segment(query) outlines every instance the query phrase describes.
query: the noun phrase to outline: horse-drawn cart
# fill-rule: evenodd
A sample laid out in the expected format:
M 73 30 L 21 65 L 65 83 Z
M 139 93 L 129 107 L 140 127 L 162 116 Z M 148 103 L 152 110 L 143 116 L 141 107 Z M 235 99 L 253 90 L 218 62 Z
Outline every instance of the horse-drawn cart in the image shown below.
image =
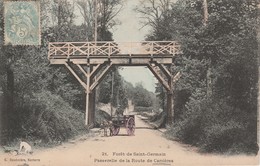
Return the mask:
M 133 115 L 124 115 L 120 116 L 121 115 L 112 117 L 112 131 L 113 135 L 118 135 L 119 131 L 120 131 L 120 127 L 125 127 L 127 131 L 127 134 L 130 136 L 134 135 L 135 129 L 135 116 Z

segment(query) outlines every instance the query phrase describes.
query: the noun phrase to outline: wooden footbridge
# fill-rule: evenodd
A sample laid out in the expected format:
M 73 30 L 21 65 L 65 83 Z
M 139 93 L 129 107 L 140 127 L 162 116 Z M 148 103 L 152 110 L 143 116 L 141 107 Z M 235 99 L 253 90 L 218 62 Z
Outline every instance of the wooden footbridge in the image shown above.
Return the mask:
M 61 65 L 65 65 L 68 69 L 75 77 L 84 88 L 86 93 L 86 107 L 85 122 L 87 126 L 94 122 L 95 114 L 95 89 L 113 66 L 147 66 L 167 91 L 167 123 L 172 123 L 173 119 L 173 85 L 180 75 L 179 73 L 173 75 L 169 68 L 169 66 L 173 65 L 174 61 L 176 55 L 181 54 L 180 46 L 177 42 L 171 41 L 149 41 L 145 42 L 126 42 L 122 43 L 114 42 L 50 42 L 49 47 L 48 58 L 51 64 Z

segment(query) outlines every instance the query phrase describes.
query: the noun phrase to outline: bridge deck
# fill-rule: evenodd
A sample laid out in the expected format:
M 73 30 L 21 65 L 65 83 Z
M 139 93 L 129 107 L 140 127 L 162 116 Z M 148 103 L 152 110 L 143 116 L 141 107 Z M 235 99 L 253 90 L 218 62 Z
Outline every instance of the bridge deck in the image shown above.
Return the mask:
M 144 64 L 149 63 L 152 59 L 162 64 L 169 64 L 173 62 L 173 57 L 176 55 L 181 53 L 180 49 L 180 45 L 176 42 L 172 41 L 149 41 L 145 42 L 123 42 L 119 43 L 115 42 L 49 42 L 49 49 L 48 58 L 52 64 L 63 64 L 69 61 L 78 64 L 101 64 L 106 61 L 110 61 L 114 64 L 127 65 L 133 65 Z

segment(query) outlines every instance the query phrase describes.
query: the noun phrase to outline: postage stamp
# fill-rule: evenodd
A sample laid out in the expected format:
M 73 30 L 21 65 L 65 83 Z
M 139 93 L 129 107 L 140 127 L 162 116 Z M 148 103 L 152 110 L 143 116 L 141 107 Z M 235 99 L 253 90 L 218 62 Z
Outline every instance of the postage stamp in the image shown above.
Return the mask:
M 39 1 L 5 1 L 4 4 L 4 21 L 5 43 L 6 45 L 10 44 L 15 45 L 40 45 L 40 6 Z

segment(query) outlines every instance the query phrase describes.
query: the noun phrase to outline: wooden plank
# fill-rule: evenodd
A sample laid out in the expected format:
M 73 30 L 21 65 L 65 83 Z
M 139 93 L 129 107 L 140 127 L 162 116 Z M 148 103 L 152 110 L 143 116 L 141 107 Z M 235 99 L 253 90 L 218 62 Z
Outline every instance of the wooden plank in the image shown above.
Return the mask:
M 173 78 L 172 80 L 174 84 L 181 76 L 181 73 L 179 71 Z
M 134 64 L 148 64 L 149 63 L 151 59 L 149 58 L 141 58 L 143 59 L 136 58 L 132 58 L 131 63 Z
M 114 64 L 130 64 L 131 60 L 130 62 L 130 58 L 123 58 L 125 59 L 121 58 L 123 59 L 119 58 L 115 59 L 116 58 L 112 59 L 111 57 L 110 61 Z
M 167 66 L 162 65 L 164 64 L 157 63 L 156 64 L 160 69 L 166 76 L 169 80 L 170 79 L 172 78 L 172 74 L 170 72 L 166 67 Z
M 87 86 L 80 78 L 76 73 L 68 64 L 69 63 L 65 63 L 65 65 L 69 70 L 75 77 L 79 82 L 85 89 L 86 91 L 88 89 Z
M 68 59 L 64 57 L 57 57 L 56 55 L 56 59 L 50 59 L 51 64 L 62 64 L 65 62 L 69 61 L 74 63 L 75 64 L 97 64 L 101 64 L 107 62 L 105 61 L 110 61 L 114 63 L 115 64 L 127 64 L 131 63 L 134 64 L 147 63 L 151 60 L 152 56 L 131 56 L 125 57 L 127 56 L 121 57 L 119 54 L 118 56 L 114 56 L 110 58 L 108 57 L 102 57 L 94 56 L 96 57 L 91 56 L 87 58 L 88 57 L 71 57 Z M 153 57 L 153 60 L 159 63 L 166 64 L 171 64 L 172 62 L 172 58 L 168 57 L 169 58 L 157 57 Z
M 172 56 L 171 58 L 169 57 L 164 57 L 166 58 L 162 57 L 157 58 L 159 57 L 153 57 L 153 60 L 161 64 L 172 64 L 173 62 Z
M 50 64 L 65 64 L 67 61 L 67 59 L 50 59 Z
M 147 64 L 149 63 L 144 63 L 134 64 L 130 63 L 122 64 L 116 64 L 118 63 L 114 64 L 113 62 L 113 65 L 120 66 L 127 66 L 125 67 L 131 66 L 129 67 L 134 66 L 138 66 L 147 67 Z
M 109 70 L 113 65 L 111 63 L 110 66 L 109 64 L 97 79 L 96 79 L 90 87 L 90 90 L 92 90 L 96 88 L 106 75 Z
M 96 75 L 106 64 L 107 63 L 102 63 L 104 64 L 98 64 L 96 68 L 92 70 L 91 74 L 90 75 L 90 79 L 92 80 Z
M 86 78 L 87 76 L 87 79 L 91 76 L 89 75 L 88 74 L 85 70 L 84 68 L 83 70 L 83 67 L 81 65 L 77 64 L 76 65 L 84 75 Z
M 75 64 L 88 64 L 88 60 L 86 59 L 70 59 L 70 63 L 71 62 Z
M 160 74 L 161 73 L 159 73 L 155 70 L 153 68 L 149 63 L 147 66 L 154 75 L 159 81 L 167 91 L 171 91 L 171 90 L 168 84 Z
M 110 59 L 107 58 L 101 58 L 103 59 L 97 58 L 89 58 L 89 63 L 92 64 L 100 64 L 104 63 Z

